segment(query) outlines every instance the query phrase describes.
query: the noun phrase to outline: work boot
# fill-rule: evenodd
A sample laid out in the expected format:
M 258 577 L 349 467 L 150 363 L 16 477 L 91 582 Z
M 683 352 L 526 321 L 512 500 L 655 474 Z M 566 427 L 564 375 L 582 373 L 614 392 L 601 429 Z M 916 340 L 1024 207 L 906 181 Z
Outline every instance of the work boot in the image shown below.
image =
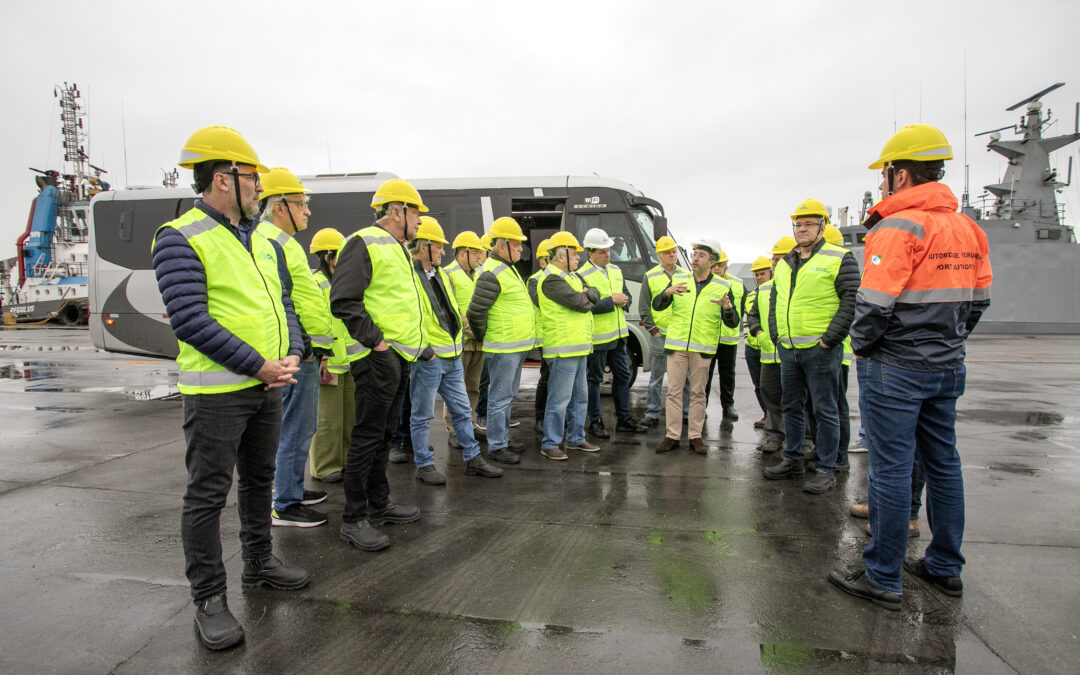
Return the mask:
M 426 466 L 416 468 L 415 477 L 422 482 L 428 485 L 443 485 L 447 482 L 445 476 L 438 471 L 434 465 L 424 465 Z
M 733 406 L 729 406 L 724 408 L 722 418 L 733 422 L 739 420 L 739 416 Z
M 602 439 L 610 439 L 610 432 L 607 431 L 602 418 L 599 418 L 590 422 L 588 429 L 589 431 L 594 437 Z
M 676 448 L 679 444 L 679 440 L 668 437 L 666 437 L 655 447 L 655 452 L 658 454 L 666 453 Z
M 700 455 L 707 455 L 708 449 L 700 437 L 695 438 L 690 438 L 689 441 L 690 447 L 692 451 Z
M 549 459 L 557 461 L 561 461 L 569 459 L 566 453 L 561 447 L 556 447 L 552 448 L 542 448 L 540 451 L 541 454 Z
M 508 435 L 507 440 L 507 449 L 516 454 L 521 454 L 525 449 L 524 443 L 511 436 Z
M 503 470 L 487 463 L 480 454 L 465 462 L 464 473 L 468 476 L 474 475 L 486 478 L 497 478 L 503 475 Z
M 489 455 L 490 459 L 503 464 L 507 464 L 511 465 L 520 463 L 520 459 L 519 455 L 505 448 L 499 450 L 489 451 Z
M 929 583 L 951 597 L 962 597 L 963 591 L 963 583 L 960 575 L 946 576 L 932 574 L 926 567 L 925 558 L 916 559 L 904 559 L 903 568 L 916 577 Z
M 918 520 L 909 520 L 909 539 L 920 537 L 920 528 Z M 864 529 L 867 536 L 872 537 L 872 532 L 870 524 L 868 522 Z
M 354 523 L 342 523 L 339 533 L 341 540 L 361 550 L 372 552 L 387 548 L 390 544 L 390 537 L 376 529 L 367 519 Z
M 804 463 L 798 460 L 794 461 L 784 458 L 780 463 L 763 469 L 763 474 L 765 478 L 774 480 L 791 479 L 802 479 L 805 475 L 805 470 Z
M 242 574 L 242 587 L 247 588 L 253 588 L 260 585 L 282 590 L 297 590 L 307 585 L 311 576 L 309 572 L 300 568 L 285 567 L 277 557 L 271 554 L 254 561 L 245 561 Z
M 303 492 L 303 497 L 300 503 L 308 506 L 318 504 L 324 502 L 329 497 L 325 491 L 314 491 L 305 489 Z
M 804 483 L 802 491 L 813 494 L 823 494 L 832 488 L 836 483 L 836 478 L 835 474 L 825 473 L 814 471 L 814 475 Z
M 386 524 L 402 524 L 414 522 L 420 518 L 420 511 L 418 507 L 411 505 L 399 505 L 389 501 L 383 508 L 374 510 L 368 514 L 368 521 L 375 527 L 380 527 Z
M 835 466 L 836 473 L 847 473 L 850 469 L 850 462 L 837 462 Z M 820 460 L 806 460 L 806 467 L 810 470 L 816 471 Z
M 199 602 L 196 606 L 196 614 L 194 620 L 195 629 L 201 641 L 209 650 L 222 650 L 240 643 L 244 640 L 244 629 L 231 613 L 227 606 L 226 598 L 223 594 L 213 596 Z
M 456 433 L 453 433 L 448 436 L 448 444 L 450 448 L 459 450 L 464 448 L 463 446 L 457 438 Z
M 338 483 L 343 481 L 344 476 L 342 471 L 336 471 L 329 474 L 322 479 L 321 480 L 326 483 Z
M 632 417 L 625 420 L 617 422 L 616 431 L 638 433 L 646 432 L 648 428 L 645 424 L 638 420 Z
M 600 447 L 597 445 L 591 443 L 587 440 L 583 440 L 581 443 L 573 445 L 567 445 L 565 449 L 572 450 L 576 450 L 589 453 L 594 453 L 599 451 Z
M 389 463 L 400 464 L 411 461 L 412 449 L 410 448 L 406 448 L 396 445 L 391 447 L 388 459 Z
M 766 418 L 762 416 L 762 418 L 754 422 L 752 426 L 756 429 L 760 429 L 765 427 Z
M 834 569 L 828 573 L 828 580 L 842 590 L 852 595 L 869 600 L 875 604 L 891 611 L 899 611 L 901 607 L 901 595 L 890 592 L 877 586 L 867 577 L 865 569 L 850 574 L 846 570 Z
M 868 503 L 855 503 L 857 504 L 852 504 L 849 510 L 850 515 L 857 518 L 868 519 L 869 510 Z
M 756 448 L 763 453 L 771 453 L 779 451 L 783 448 L 783 443 L 780 439 L 774 438 L 767 438 Z
M 644 420 L 644 424 L 649 428 L 654 428 L 658 427 L 659 423 L 659 418 L 645 417 Z

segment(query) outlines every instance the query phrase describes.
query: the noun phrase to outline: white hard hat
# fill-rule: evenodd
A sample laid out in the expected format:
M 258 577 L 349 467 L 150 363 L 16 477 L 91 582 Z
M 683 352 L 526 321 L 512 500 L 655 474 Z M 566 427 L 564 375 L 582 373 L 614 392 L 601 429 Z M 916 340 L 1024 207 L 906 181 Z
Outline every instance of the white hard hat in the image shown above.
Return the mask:
M 695 248 L 703 247 L 711 250 L 718 259 L 722 254 L 722 246 L 717 240 L 710 238 L 703 238 L 694 241 L 691 245 Z
M 592 228 L 586 232 L 582 242 L 583 247 L 589 249 L 607 249 L 613 246 L 615 242 L 605 231 L 599 228 Z

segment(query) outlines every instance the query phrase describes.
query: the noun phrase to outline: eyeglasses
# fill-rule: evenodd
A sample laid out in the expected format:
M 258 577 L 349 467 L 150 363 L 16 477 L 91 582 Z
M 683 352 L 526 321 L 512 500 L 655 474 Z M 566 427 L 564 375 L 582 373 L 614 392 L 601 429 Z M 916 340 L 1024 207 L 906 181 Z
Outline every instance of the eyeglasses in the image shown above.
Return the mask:
M 255 185 L 260 185 L 260 179 L 258 173 L 248 173 L 228 171 L 216 172 L 224 175 L 231 176 L 233 175 L 241 177 L 253 179 L 252 180 Z
M 309 208 L 310 203 L 311 199 L 307 199 L 298 201 L 288 200 L 286 198 L 285 202 L 298 207 L 302 210 Z

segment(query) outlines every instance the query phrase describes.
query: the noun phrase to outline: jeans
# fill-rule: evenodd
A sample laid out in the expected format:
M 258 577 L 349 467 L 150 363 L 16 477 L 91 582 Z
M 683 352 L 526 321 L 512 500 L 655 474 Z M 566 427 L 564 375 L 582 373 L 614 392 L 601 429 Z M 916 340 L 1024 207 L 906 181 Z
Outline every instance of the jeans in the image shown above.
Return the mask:
M 838 414 L 839 432 L 838 439 L 837 464 L 849 463 L 848 452 L 851 434 L 850 411 L 847 396 L 849 380 L 849 366 L 841 364 L 838 386 L 837 406 Z
M 475 410 L 478 419 L 483 419 L 487 417 L 490 382 L 488 358 L 485 354 L 478 387 L 478 398 Z
M 345 507 L 342 518 L 344 523 L 355 523 L 364 520 L 369 512 L 384 508 L 389 502 L 389 485 L 386 474 L 391 438 L 396 430 L 403 398 L 408 389 L 408 363 L 393 349 L 374 351 L 350 365 L 355 382 L 356 417 L 346 461 L 344 481 Z
M 542 359 L 540 367 L 540 377 L 535 392 L 534 412 L 536 420 L 542 420 L 545 415 L 546 405 L 550 376 L 550 367 L 548 359 Z
M 765 402 L 760 389 L 761 364 L 760 357 L 760 351 L 746 344 L 744 351 L 744 355 L 754 388 L 755 396 L 763 413 L 767 412 Z
M 577 446 L 584 442 L 588 395 L 588 388 L 586 374 L 588 356 L 582 356 L 545 359 L 550 369 L 541 448 L 545 450 L 558 447 L 564 439 L 564 429 L 567 445 Z
M 275 466 L 275 450 L 278 444 L 282 414 L 281 389 L 265 390 L 259 385 L 238 391 L 218 394 L 183 395 L 184 416 L 183 429 L 186 443 L 185 464 L 188 475 L 181 516 L 181 532 L 185 561 L 185 573 L 191 585 L 191 594 L 195 603 L 226 591 L 226 573 L 222 558 L 219 523 L 232 484 L 234 468 L 238 477 L 237 504 L 241 526 L 240 535 L 243 561 L 254 561 L 272 552 L 271 525 L 271 505 Z
M 511 405 L 519 390 L 521 371 L 527 352 L 521 351 L 510 353 L 487 353 L 485 359 L 485 368 L 489 373 L 490 382 L 487 412 L 487 438 L 489 453 L 506 448 L 509 442 L 508 438 L 511 409 Z
M 311 477 L 322 479 L 333 473 L 344 471 L 346 454 L 349 444 L 349 439 L 355 419 L 355 384 L 351 373 L 347 371 L 337 374 L 337 385 L 321 385 L 319 389 L 318 422 L 317 429 L 312 441 L 309 453 L 309 464 Z
M 304 473 L 312 438 L 317 428 L 319 389 L 321 378 L 319 358 L 300 362 L 300 370 L 294 375 L 297 384 L 284 387 L 282 391 L 282 405 L 283 409 L 280 438 L 277 448 L 274 488 L 274 509 L 283 509 L 303 501 L 304 485 Z
M 658 419 L 662 410 L 663 398 L 663 384 L 666 371 L 666 353 L 664 347 L 666 338 L 663 334 L 650 337 L 650 347 L 651 363 L 650 378 L 647 391 L 645 414 L 645 419 Z
M 595 350 L 588 357 L 588 411 L 590 421 L 601 420 L 602 416 L 600 409 L 600 386 L 604 375 L 605 367 L 610 367 L 612 374 L 612 393 L 618 423 L 629 420 L 631 416 L 629 400 L 629 383 L 630 373 L 624 338 L 616 341 L 614 349 Z
M 723 409 L 732 408 L 734 403 L 735 371 L 737 356 L 737 344 L 719 343 L 715 356 L 710 363 L 708 378 L 706 385 L 706 406 L 711 393 L 711 385 L 714 369 L 718 374 L 717 378 L 720 389 L 721 405 Z
M 839 427 L 837 405 L 839 374 L 843 351 L 840 346 L 828 349 L 818 344 L 805 349 L 780 347 L 783 415 L 786 436 L 784 457 L 790 461 L 803 461 L 802 445 L 806 421 L 805 409 L 807 393 L 811 399 L 816 422 L 815 447 L 818 458 L 817 472 L 835 474 L 838 449 Z
M 868 577 L 878 586 L 895 593 L 902 592 L 901 568 L 908 542 L 908 528 L 911 512 L 913 462 L 918 462 L 927 482 L 926 508 L 932 539 L 925 552 L 926 567 L 931 574 L 945 576 L 959 575 L 965 560 L 960 552 L 965 521 L 963 480 L 955 433 L 956 401 L 965 391 L 966 367 L 942 371 L 917 371 L 869 360 L 859 371 L 860 392 L 864 392 L 864 410 L 869 443 L 869 521 L 874 535 L 863 555 Z
M 417 361 L 411 364 L 409 385 L 411 405 L 410 429 L 415 463 L 418 468 L 435 463 L 433 454 L 429 449 L 430 424 L 434 417 L 436 393 L 441 396 L 450 415 L 459 442 L 463 447 L 463 458 L 466 462 L 479 454 L 479 446 L 472 431 L 472 417 L 464 381 L 463 370 L 460 357 L 448 359 L 436 357 L 430 360 Z

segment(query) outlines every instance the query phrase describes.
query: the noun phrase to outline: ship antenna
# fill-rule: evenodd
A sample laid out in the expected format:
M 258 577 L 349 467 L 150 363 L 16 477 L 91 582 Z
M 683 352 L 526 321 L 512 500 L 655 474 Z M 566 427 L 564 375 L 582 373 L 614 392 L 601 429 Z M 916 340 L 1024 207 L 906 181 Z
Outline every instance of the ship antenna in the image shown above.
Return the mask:
M 122 136 L 124 165 L 124 181 L 126 187 L 130 185 L 128 174 L 128 165 L 126 139 L 126 117 L 125 113 L 124 100 L 121 100 L 122 122 Z
M 964 187 L 962 197 L 962 207 L 966 209 L 969 205 L 969 175 L 968 152 L 967 100 L 966 56 L 966 47 L 963 51 L 963 143 L 964 165 Z

